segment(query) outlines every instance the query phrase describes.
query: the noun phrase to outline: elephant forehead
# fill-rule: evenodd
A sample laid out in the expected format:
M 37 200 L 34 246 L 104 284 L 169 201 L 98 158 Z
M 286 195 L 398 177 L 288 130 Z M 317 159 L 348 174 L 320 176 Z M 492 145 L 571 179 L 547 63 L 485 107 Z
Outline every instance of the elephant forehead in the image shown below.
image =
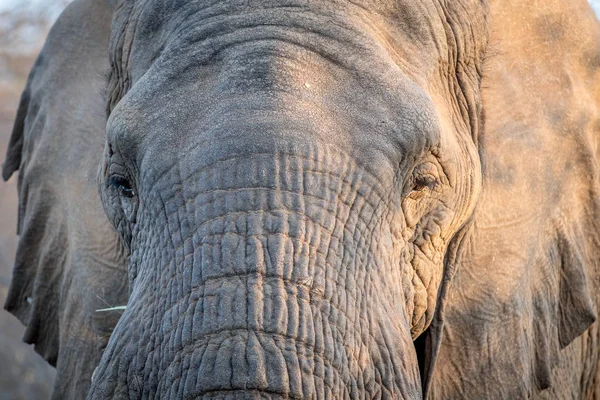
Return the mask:
M 271 134 L 291 131 L 342 146 L 344 150 L 354 149 L 369 164 L 382 153 L 397 166 L 403 159 L 415 161 L 427 149 L 439 147 L 440 133 L 438 112 L 451 108 L 452 96 L 432 96 L 438 100 L 434 105 L 430 95 L 449 86 L 464 87 L 456 84 L 452 65 L 456 62 L 469 68 L 467 76 L 476 76 L 475 47 L 464 44 L 477 37 L 477 30 L 468 26 L 475 8 L 470 0 L 457 0 L 456 5 L 442 5 L 433 0 L 415 3 L 407 1 L 353 3 L 345 1 L 296 3 L 280 1 L 246 2 L 157 2 L 141 1 L 125 3 L 113 26 L 112 53 L 117 93 L 109 93 L 112 100 L 128 93 L 110 118 L 109 131 L 122 138 L 129 135 L 135 140 L 152 136 L 148 143 L 161 151 L 164 143 L 177 143 L 179 147 L 190 145 L 188 138 L 206 141 L 213 132 L 222 135 L 253 135 L 267 139 Z M 461 8 L 465 18 L 454 15 L 456 26 L 448 27 L 447 8 Z M 459 19 L 466 29 L 453 53 L 448 46 L 460 32 Z M 451 116 L 445 131 L 452 132 L 455 119 Z M 464 63 L 452 57 L 468 57 Z
M 263 143 L 296 140 L 312 143 L 323 142 L 337 147 L 370 165 L 379 165 L 382 158 L 397 169 L 402 162 L 413 160 L 428 149 L 440 146 L 440 128 L 436 108 L 426 91 L 392 65 L 383 66 L 377 73 L 364 75 L 352 73 L 324 58 L 316 57 L 294 45 L 272 41 L 248 44 L 243 43 L 224 52 L 219 61 L 209 66 L 187 66 L 174 75 L 170 66 L 155 65 L 129 92 L 113 111 L 109 124 L 109 133 L 113 140 L 130 145 L 134 142 L 144 145 L 138 153 L 147 155 L 156 152 L 158 157 L 164 156 L 166 145 L 179 151 L 216 140 L 239 140 Z
M 423 43 L 431 42 L 434 36 L 444 34 L 442 24 L 443 9 L 439 5 L 437 0 L 428 0 L 417 2 L 409 0 L 377 1 L 356 1 L 338 0 L 318 1 L 294 0 L 206 1 L 197 2 L 179 1 L 165 2 L 160 0 L 141 0 L 131 3 L 133 8 L 129 17 L 136 26 L 136 38 L 151 37 L 158 39 L 164 38 L 173 32 L 203 30 L 205 34 L 213 34 L 223 29 L 232 28 L 239 24 L 247 27 L 260 24 L 280 25 L 290 27 L 299 27 L 310 22 L 311 18 L 319 19 L 321 23 L 353 25 L 368 18 L 381 29 L 385 23 L 396 27 L 412 40 Z M 219 26 L 222 21 L 228 21 L 230 26 Z
M 448 46 L 454 46 L 456 41 L 453 36 L 465 32 L 475 38 L 486 36 L 479 29 L 481 1 L 458 0 L 449 5 L 433 0 L 416 2 L 407 0 L 354 2 L 350 1 L 231 1 L 201 2 L 140 0 L 124 3 L 114 25 L 111 50 L 115 59 L 113 65 L 130 70 L 128 77 L 133 83 L 142 76 L 158 58 L 172 58 L 183 53 L 196 63 L 208 63 L 224 49 L 242 41 L 275 38 L 301 44 L 339 63 L 346 63 L 353 67 L 352 61 L 381 55 L 387 53 L 406 69 L 411 69 L 414 74 L 430 73 L 438 67 L 452 61 L 453 52 Z M 472 57 L 471 50 L 464 48 L 459 52 L 458 57 Z M 455 8 L 461 10 L 450 21 L 448 8 Z

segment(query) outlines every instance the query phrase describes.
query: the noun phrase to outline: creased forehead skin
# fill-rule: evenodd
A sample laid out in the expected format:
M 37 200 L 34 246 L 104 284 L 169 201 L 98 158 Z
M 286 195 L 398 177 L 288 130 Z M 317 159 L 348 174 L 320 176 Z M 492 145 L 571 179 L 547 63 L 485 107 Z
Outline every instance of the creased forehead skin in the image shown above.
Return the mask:
M 460 64 L 472 70 L 463 77 L 474 81 L 479 72 L 487 37 L 486 24 L 488 9 L 487 2 L 479 0 L 457 0 L 451 1 L 431 0 L 416 2 L 407 0 L 389 1 L 308 1 L 300 0 L 278 1 L 191 1 L 130 0 L 121 2 L 115 17 L 111 42 L 111 62 L 113 69 L 110 85 L 109 109 L 113 108 L 120 99 L 160 56 L 173 61 L 184 54 L 189 66 L 210 63 L 226 48 L 242 41 L 273 39 L 299 44 L 350 69 L 370 60 L 370 55 L 385 52 L 409 75 L 423 85 L 427 85 L 436 74 L 454 74 Z M 377 71 L 377 66 L 368 64 L 370 71 Z

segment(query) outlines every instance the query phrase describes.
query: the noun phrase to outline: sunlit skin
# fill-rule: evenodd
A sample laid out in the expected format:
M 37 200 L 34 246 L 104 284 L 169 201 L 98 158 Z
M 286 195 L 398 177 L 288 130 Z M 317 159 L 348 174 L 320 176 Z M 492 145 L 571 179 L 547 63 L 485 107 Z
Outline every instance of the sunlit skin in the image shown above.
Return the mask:
M 134 0 L 118 4 L 79 0 L 60 18 L 28 82 L 4 170 L 5 179 L 20 168 L 21 236 L 14 278 L 6 307 L 28 325 L 27 338 L 58 370 L 55 398 L 123 399 L 370 398 L 593 398 L 598 367 L 596 312 L 600 238 L 598 231 L 597 94 L 598 24 L 585 0 L 567 8 L 557 0 L 493 2 L 475 0 L 437 1 L 197 1 Z

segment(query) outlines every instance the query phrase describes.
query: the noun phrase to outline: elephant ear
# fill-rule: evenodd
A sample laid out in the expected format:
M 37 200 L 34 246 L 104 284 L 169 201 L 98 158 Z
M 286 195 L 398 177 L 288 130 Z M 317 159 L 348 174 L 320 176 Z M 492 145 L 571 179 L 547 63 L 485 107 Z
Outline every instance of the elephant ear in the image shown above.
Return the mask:
M 66 9 L 51 30 L 44 47 L 31 72 L 19 106 L 3 170 L 5 181 L 19 169 L 19 242 L 11 284 L 5 307 L 26 325 L 25 342 L 35 344 L 35 350 L 58 369 L 54 395 L 58 398 L 75 398 L 88 391 L 92 373 L 118 317 L 115 313 L 97 313 L 96 309 L 125 304 L 127 297 L 125 256 L 118 238 L 103 212 L 97 188 L 97 173 L 105 142 L 105 76 L 108 69 L 108 45 L 113 4 L 102 0 L 77 0 Z
M 500 0 L 491 2 L 492 24 L 491 48 L 482 85 L 486 126 L 479 145 L 485 164 L 483 194 L 474 217 L 474 230 L 462 255 L 446 306 L 444 336 L 432 385 L 434 398 L 530 398 L 542 391 L 550 398 L 583 398 L 595 380 L 584 378 L 597 372 L 583 369 L 595 364 L 583 360 L 587 352 L 597 361 L 593 344 L 597 342 L 598 328 L 595 324 L 600 282 L 600 157 L 600 27 L 586 0 L 565 3 L 559 0 Z

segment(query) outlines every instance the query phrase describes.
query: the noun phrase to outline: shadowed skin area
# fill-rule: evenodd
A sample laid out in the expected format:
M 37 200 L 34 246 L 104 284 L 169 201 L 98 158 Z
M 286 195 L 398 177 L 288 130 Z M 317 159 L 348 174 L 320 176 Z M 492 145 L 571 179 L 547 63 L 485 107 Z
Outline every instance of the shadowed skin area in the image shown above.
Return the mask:
M 66 9 L 51 30 L 44 46 L 33 67 L 21 99 L 3 169 L 5 180 L 19 168 L 19 215 L 18 232 L 20 236 L 11 283 L 4 307 L 27 326 L 23 341 L 35 345 L 35 351 L 56 368 L 53 399 L 82 398 L 89 389 L 91 377 L 119 317 L 119 313 L 98 313 L 94 310 L 125 303 L 128 294 L 124 251 L 116 233 L 103 212 L 97 188 L 97 175 L 104 142 L 104 79 L 110 65 L 106 57 L 112 7 L 109 2 L 84 0 L 75 2 Z
M 363 1 L 185 1 L 129 0 L 115 5 L 110 36 L 108 78 L 90 72 L 90 65 L 108 67 L 103 45 L 92 39 L 98 19 L 82 25 L 78 13 L 67 13 L 54 31 L 24 93 L 3 172 L 5 179 L 19 168 L 21 240 L 7 308 L 29 325 L 26 339 L 59 368 L 55 398 L 79 398 L 89 389 L 89 399 L 392 398 L 596 398 L 598 384 L 598 331 L 596 317 L 600 253 L 597 83 L 599 26 L 585 0 L 578 0 L 568 12 L 561 1 Z M 64 115 L 44 103 L 48 93 L 70 101 L 67 115 L 85 115 L 71 125 L 31 123 Z M 97 293 L 113 286 L 111 305 L 128 305 L 115 327 L 116 313 L 98 314 Z M 60 63 L 53 63 L 51 43 L 73 43 Z M 87 16 L 100 0 L 78 0 L 73 9 Z M 64 67 L 76 72 L 77 80 L 60 73 Z M 56 180 L 65 171 L 77 178 Z M 100 198 L 88 194 L 99 185 Z
M 422 385 L 413 341 L 432 321 L 447 245 L 473 209 L 479 186 L 479 166 L 468 114 L 456 113 L 457 94 L 439 90 L 456 78 L 445 73 L 449 66 L 445 14 L 450 12 L 435 2 L 412 5 L 399 2 L 358 6 L 351 3 L 277 4 L 253 1 L 251 8 L 231 2 L 167 5 L 141 2 L 122 6 L 113 25 L 110 118 L 101 192 L 107 213 L 131 250 L 129 269 L 131 297 L 98 369 L 88 398 L 148 398 L 155 392 L 170 398 L 241 398 L 252 397 L 331 398 L 421 398 Z M 479 43 L 470 42 L 465 50 L 477 59 Z M 470 13 L 483 19 L 483 7 L 470 5 Z M 425 14 L 436 15 L 427 26 L 421 22 Z M 415 52 L 416 45 L 431 49 L 431 53 Z M 472 95 L 477 96 L 477 78 L 472 83 Z

